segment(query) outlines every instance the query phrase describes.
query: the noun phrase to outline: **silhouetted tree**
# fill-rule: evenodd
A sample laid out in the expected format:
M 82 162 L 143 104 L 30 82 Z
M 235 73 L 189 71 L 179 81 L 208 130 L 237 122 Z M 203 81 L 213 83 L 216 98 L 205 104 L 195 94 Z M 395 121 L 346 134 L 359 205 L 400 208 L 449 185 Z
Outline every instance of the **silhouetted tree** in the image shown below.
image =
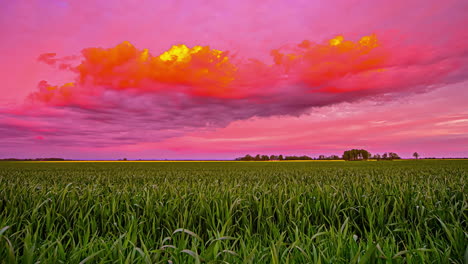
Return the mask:
M 302 156 L 287 156 L 286 155 L 285 160 L 312 160 L 312 158 L 308 156 L 304 155 Z
M 260 154 L 257 154 L 254 159 L 256 161 L 260 161 L 261 159 L 261 158 Z
M 393 152 L 388 152 L 390 153 L 385 152 L 381 157 L 379 154 L 374 155 L 373 158 L 379 160 L 388 160 L 401 159 L 398 154 L 397 154 Z
M 247 154 L 244 159 L 246 161 L 253 161 L 254 159 L 254 157 L 250 156 L 252 155 Z
M 418 157 L 420 156 L 418 152 L 414 152 L 413 155 L 414 158 L 416 159 L 420 158 Z
M 283 160 L 284 160 L 284 159 L 283 155 L 279 155 L 278 160 L 281 160 L 279 161 Z
M 352 150 L 348 150 L 343 153 L 343 159 L 346 160 L 352 160 L 350 161 L 359 160 L 368 160 L 371 154 L 367 151 L 363 149 L 350 149 Z
M 361 150 L 361 153 L 362 159 L 366 160 L 370 158 L 371 154 L 371 153 L 365 150 Z

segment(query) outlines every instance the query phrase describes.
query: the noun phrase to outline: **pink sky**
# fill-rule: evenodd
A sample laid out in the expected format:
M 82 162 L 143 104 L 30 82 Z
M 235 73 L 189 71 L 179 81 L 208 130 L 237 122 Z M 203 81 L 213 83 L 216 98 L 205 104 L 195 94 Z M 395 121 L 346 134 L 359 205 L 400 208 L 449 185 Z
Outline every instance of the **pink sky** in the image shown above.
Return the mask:
M 326 1 L 250 1 L 180 1 L 28 0 L 0 1 L 0 80 L 0 158 L 60 157 L 78 159 L 229 159 L 247 154 L 324 155 L 339 154 L 349 148 L 365 148 L 372 153 L 395 152 L 407 158 L 417 151 L 424 157 L 468 157 L 468 24 L 468 2 L 463 0 L 433 1 L 362 1 L 358 0 Z

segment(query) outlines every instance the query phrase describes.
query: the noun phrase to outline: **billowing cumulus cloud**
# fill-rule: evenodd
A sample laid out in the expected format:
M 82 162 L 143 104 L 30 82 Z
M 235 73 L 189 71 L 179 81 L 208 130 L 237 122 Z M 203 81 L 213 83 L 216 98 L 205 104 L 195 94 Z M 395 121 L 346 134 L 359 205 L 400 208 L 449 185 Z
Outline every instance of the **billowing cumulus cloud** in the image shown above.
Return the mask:
M 325 43 L 317 44 L 306 40 L 289 50 L 276 49 L 271 51 L 274 64 L 268 64 L 255 59 L 245 60 L 229 57 L 229 53 L 207 47 L 197 46 L 190 48 L 183 44 L 174 46 L 167 51 L 157 56 L 153 56 L 148 49 L 139 50 L 127 41 L 112 48 L 87 48 L 82 51 L 83 60 L 79 66 L 70 69 L 78 74 L 76 80 L 65 85 L 43 87 L 45 83 L 41 82 L 38 91 L 31 97 L 53 104 L 71 104 L 77 97 L 70 93 L 81 95 L 93 90 L 130 90 L 155 94 L 175 94 L 180 93 L 191 97 L 260 100 L 275 100 L 279 95 L 296 97 L 295 93 L 305 93 L 328 94 L 352 92 L 358 90 L 377 90 L 378 87 L 363 86 L 358 82 L 355 87 L 336 87 L 336 82 L 348 76 L 362 75 L 368 78 L 378 78 L 388 65 L 391 52 L 388 48 L 379 44 L 376 35 L 369 35 L 355 41 L 345 40 L 343 36 L 338 36 Z M 40 59 L 50 64 L 55 63 L 55 53 L 42 54 Z M 321 103 L 312 100 L 308 106 L 314 106 Z M 289 89 L 289 87 L 301 87 L 297 89 Z
M 384 43 L 374 34 L 351 41 L 340 35 L 321 43 L 303 42 L 270 51 L 272 64 L 253 59 L 247 59 L 205 46 L 188 47 L 181 43 L 158 55 L 152 55 L 148 49 L 138 49 L 127 41 L 112 48 L 87 48 L 82 51 L 82 60 L 80 64 L 70 69 L 77 77 L 64 85 L 51 85 L 46 80 L 39 83 L 38 90 L 29 95 L 29 103 L 41 107 L 81 108 L 97 112 L 112 109 L 133 112 L 145 112 L 157 121 L 164 121 L 165 125 L 172 128 L 185 127 L 198 127 L 210 124 L 222 126 L 232 121 L 258 116 L 287 115 L 298 115 L 310 108 L 380 96 L 400 96 L 407 93 L 423 91 L 462 79 L 459 75 L 465 67 L 466 58 L 437 57 L 429 47 L 406 47 L 399 43 Z M 44 61 L 51 60 L 55 55 L 42 55 Z M 187 116 L 186 122 L 178 120 L 175 116 Z M 190 120 L 192 116 L 196 116 L 197 121 Z M 166 116 L 174 117 L 165 120 Z

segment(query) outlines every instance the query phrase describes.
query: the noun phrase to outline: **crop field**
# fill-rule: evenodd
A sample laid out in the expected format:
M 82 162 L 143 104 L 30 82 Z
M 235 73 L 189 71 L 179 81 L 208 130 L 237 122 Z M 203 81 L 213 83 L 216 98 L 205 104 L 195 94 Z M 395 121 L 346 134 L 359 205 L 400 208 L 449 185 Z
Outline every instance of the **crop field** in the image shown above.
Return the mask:
M 468 202 L 467 198 L 468 160 L 414 160 L 409 161 L 349 162 L 324 162 L 320 161 L 298 162 L 0 162 L 0 263 L 466 263 L 468 256 Z

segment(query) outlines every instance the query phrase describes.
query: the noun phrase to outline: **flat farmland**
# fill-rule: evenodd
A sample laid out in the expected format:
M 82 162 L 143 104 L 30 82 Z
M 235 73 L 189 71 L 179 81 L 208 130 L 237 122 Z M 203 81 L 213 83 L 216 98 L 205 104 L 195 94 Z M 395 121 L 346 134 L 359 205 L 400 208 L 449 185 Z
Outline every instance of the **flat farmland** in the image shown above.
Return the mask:
M 468 257 L 468 203 L 467 196 L 468 160 L 403 160 L 399 161 L 337 162 L 315 161 L 293 162 L 28 162 L 0 162 L 0 263 L 464 263 Z

